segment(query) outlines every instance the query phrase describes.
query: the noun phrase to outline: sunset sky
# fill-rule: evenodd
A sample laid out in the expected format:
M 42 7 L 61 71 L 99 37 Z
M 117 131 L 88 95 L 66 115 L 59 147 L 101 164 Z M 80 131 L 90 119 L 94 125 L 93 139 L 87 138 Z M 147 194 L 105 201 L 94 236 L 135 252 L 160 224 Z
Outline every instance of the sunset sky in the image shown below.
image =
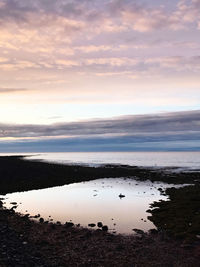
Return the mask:
M 53 142 L 55 150 L 60 150 L 58 144 L 65 144 L 65 149 L 72 151 L 77 139 L 86 145 L 91 142 L 103 142 L 102 147 L 107 150 L 117 148 L 114 144 L 121 143 L 119 150 L 127 150 L 132 143 L 132 150 L 137 149 L 140 135 L 142 149 L 152 149 L 151 142 L 157 142 L 158 147 L 163 147 L 163 142 L 168 142 L 170 149 L 195 149 L 200 148 L 200 111 L 200 0 L 162 1 L 158 0 L 35 0 L 0 0 L 0 137 L 0 151 L 17 151 L 26 147 L 36 151 L 38 142 L 45 142 L 43 150 L 50 151 Z M 152 119 L 154 124 L 153 129 L 149 129 Z

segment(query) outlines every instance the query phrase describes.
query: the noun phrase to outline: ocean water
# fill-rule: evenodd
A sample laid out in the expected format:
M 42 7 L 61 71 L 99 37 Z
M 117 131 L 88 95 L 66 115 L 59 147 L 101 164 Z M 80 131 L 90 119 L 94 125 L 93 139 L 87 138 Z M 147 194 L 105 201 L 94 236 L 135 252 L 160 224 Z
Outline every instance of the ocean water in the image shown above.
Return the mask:
M 56 153 L 46 153 L 34 154 L 28 159 L 33 159 L 42 160 L 50 162 L 57 162 L 65 164 L 85 164 L 93 166 L 97 166 L 103 164 L 123 164 L 128 165 L 135 166 L 156 167 L 154 168 L 163 167 L 175 167 L 187 170 L 200 170 L 200 152 L 74 152 Z

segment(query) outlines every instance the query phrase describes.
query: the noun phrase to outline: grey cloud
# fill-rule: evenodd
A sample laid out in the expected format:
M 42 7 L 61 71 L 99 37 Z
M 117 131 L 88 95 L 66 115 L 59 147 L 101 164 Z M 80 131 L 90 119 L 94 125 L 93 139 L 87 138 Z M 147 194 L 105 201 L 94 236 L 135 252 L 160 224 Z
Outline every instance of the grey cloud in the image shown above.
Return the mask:
M 3 0 L 4 5 L 0 9 L 0 18 L 1 24 L 7 21 L 11 21 L 22 24 L 31 23 L 31 14 L 37 14 L 38 18 L 44 15 L 48 15 L 52 16 L 57 15 L 78 20 L 82 20 L 97 23 L 100 28 L 102 20 L 107 19 L 112 20 L 116 27 L 124 23 L 124 14 L 127 12 L 132 15 L 132 19 L 127 26 L 127 29 L 131 29 L 131 24 L 136 31 L 144 31 L 140 29 L 146 27 L 146 30 L 154 30 L 166 28 L 177 28 L 177 26 L 182 24 L 182 18 L 176 14 L 177 9 L 169 14 L 167 8 L 161 8 L 159 4 L 151 8 L 146 4 L 142 4 L 140 0 L 134 1 L 124 0 L 100 1 L 96 0 L 90 1 L 85 0 L 81 1 L 76 0 L 72 1 L 66 0 L 62 1 L 60 0 L 56 1 L 52 0 L 33 0 L 35 1 L 28 0 L 24 1 L 20 0 Z M 187 7 L 189 9 L 198 6 L 198 2 L 197 1 Z M 146 21 L 141 23 L 141 18 Z M 125 24 L 129 21 L 125 19 Z M 45 24 L 44 19 L 41 23 Z M 49 23 L 47 19 L 46 24 Z
M 165 135 L 172 136 L 185 136 L 190 137 L 200 133 L 200 110 L 196 111 L 158 114 L 129 116 L 103 120 L 84 121 L 80 122 L 66 123 L 60 123 L 48 125 L 16 125 L 0 124 L 0 133 L 1 137 L 19 137 L 23 138 L 32 137 L 36 137 L 40 138 L 45 137 L 56 137 L 69 136 L 73 137 L 82 136 L 87 136 L 91 137 L 100 136 L 135 136 L 137 135 L 142 136 L 143 141 L 146 136 L 156 137 Z
M 122 0 L 112 0 L 108 5 L 111 14 L 121 15 L 119 14 L 123 11 L 130 10 L 132 11 L 141 13 L 144 7 L 145 6 L 140 4 L 142 3 L 139 1 Z
M 87 1 L 74 1 L 72 2 L 68 0 L 63 1 L 59 0 L 58 1 L 50 0 L 33 0 L 35 1 L 29 0 L 24 1 L 20 0 L 3 0 L 2 2 L 3 4 L 0 9 L 0 17 L 2 21 L 6 19 L 16 21 L 14 22 L 21 23 L 28 22 L 30 18 L 30 14 L 37 14 L 41 16 L 44 15 L 57 15 L 69 17 L 80 17 L 85 11 L 84 12 L 85 3 L 87 3 Z
M 34 6 L 28 4 L 29 1 L 26 2 L 26 5 L 24 2 L 15 0 L 3 0 L 2 2 L 2 6 L 0 9 L 0 19 L 1 23 L 7 22 L 6 20 L 10 21 L 14 21 L 17 23 L 21 23 L 28 22 L 27 13 L 33 12 L 37 10 L 33 7 Z

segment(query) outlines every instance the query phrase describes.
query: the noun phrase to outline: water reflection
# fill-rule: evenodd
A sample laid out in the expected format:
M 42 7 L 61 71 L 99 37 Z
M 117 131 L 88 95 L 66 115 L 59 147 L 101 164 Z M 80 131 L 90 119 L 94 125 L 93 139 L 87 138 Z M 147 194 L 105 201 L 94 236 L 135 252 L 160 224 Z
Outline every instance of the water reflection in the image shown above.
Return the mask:
M 110 231 L 115 231 L 118 233 L 133 233 L 132 228 L 138 228 L 147 231 L 155 226 L 146 218 L 149 214 L 145 212 L 149 208 L 149 204 L 160 199 L 165 199 L 157 189 L 164 186 L 162 183 L 141 182 L 131 179 L 117 178 L 106 178 L 87 182 L 79 183 L 56 187 L 19 193 L 7 194 L 6 204 L 7 208 L 12 206 L 9 202 L 18 202 L 17 212 L 25 213 L 26 211 L 32 215 L 40 214 L 45 220 L 50 220 L 52 217 L 55 222 L 59 221 L 63 223 L 70 220 L 77 224 L 79 223 L 83 226 L 86 226 L 90 223 L 102 222 L 109 227 Z M 124 197 L 120 197 L 121 193 Z

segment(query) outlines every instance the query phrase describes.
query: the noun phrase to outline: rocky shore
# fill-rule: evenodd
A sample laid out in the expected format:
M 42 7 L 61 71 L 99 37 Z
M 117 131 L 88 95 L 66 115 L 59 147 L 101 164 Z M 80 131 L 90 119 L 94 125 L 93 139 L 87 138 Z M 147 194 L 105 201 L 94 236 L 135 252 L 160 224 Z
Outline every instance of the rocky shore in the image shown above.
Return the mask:
M 38 266 L 56 266 L 60 267 L 65 266 L 143 266 L 158 266 L 162 267 L 173 266 L 197 267 L 200 266 L 199 257 L 200 259 L 200 251 L 199 242 L 189 246 L 184 245 L 182 241 L 169 238 L 164 232 L 160 233 L 153 231 L 147 234 L 140 231 L 135 235 L 126 236 L 120 235 L 113 235 L 105 231 L 97 230 L 90 230 L 68 224 L 64 225 L 48 223 L 49 224 L 31 221 L 27 216 L 20 215 L 8 210 L 1 208 L 0 213 L 0 238 L 1 242 L 0 249 L 0 266 Z
M 107 177 L 131 177 L 143 180 L 159 181 L 178 184 L 188 183 L 192 185 L 180 189 L 170 188 L 161 193 L 169 195 L 169 200 L 153 203 L 150 211 L 150 218 L 158 228 L 158 231 L 154 230 L 148 233 L 136 230 L 134 235 L 125 236 L 108 233 L 105 229 L 90 230 L 71 223 L 62 224 L 53 224 L 42 219 L 38 222 L 31 220 L 28 214 L 19 215 L 14 208 L 8 209 L 3 208 L 3 198 L 0 203 L 0 266 L 60 266 L 134 266 L 187 267 L 200 267 L 200 237 L 199 233 L 200 227 L 200 188 L 199 184 L 200 178 L 200 173 L 196 172 L 190 173 L 175 173 L 166 171 L 126 166 L 116 166 L 108 165 L 96 168 L 84 166 L 72 166 L 24 160 L 23 156 L 11 157 L 0 157 L 0 194 L 12 192 L 43 188 Z

